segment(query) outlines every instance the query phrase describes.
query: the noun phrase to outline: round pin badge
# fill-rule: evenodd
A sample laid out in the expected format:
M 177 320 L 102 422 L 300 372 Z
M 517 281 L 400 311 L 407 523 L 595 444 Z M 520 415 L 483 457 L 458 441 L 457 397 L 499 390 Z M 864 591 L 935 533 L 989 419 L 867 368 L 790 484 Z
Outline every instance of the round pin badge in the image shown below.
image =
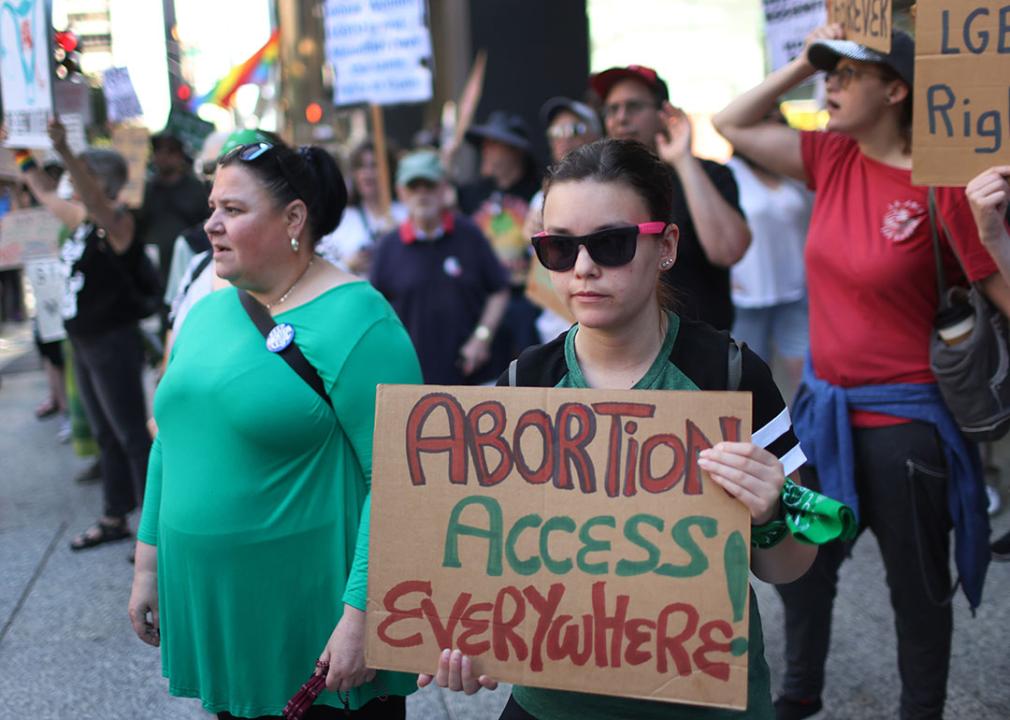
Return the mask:
M 266 339 L 266 346 L 268 350 L 274 353 L 281 352 L 290 346 L 294 339 L 295 333 L 293 326 L 287 323 L 280 323 L 271 329 Z

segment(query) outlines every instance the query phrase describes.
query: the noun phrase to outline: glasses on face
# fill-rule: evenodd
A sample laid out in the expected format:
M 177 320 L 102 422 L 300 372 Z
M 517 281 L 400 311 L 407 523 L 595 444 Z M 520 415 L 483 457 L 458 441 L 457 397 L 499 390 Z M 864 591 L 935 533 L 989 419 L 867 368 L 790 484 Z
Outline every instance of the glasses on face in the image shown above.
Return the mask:
M 264 142 L 258 142 L 239 146 L 228 152 L 218 161 L 218 165 L 224 165 L 236 159 L 246 164 L 257 164 L 261 161 L 273 158 L 288 186 L 298 198 L 307 203 L 310 196 L 304 184 L 289 171 L 285 164 L 276 152 L 272 152 L 276 148 L 272 144 Z
M 591 258 L 596 264 L 606 267 L 617 267 L 625 265 L 632 261 L 636 253 L 638 236 L 663 233 L 668 224 L 664 221 L 652 221 L 636 225 L 606 229 L 582 236 L 551 235 L 545 232 L 538 233 L 531 240 L 538 259 L 546 269 L 556 272 L 564 272 L 573 268 L 578 256 L 580 246 L 585 246 Z
M 829 71 L 825 71 L 825 81 L 827 84 L 836 83 L 839 88 L 843 89 L 847 88 L 854 78 L 861 77 L 865 75 L 871 76 L 882 77 L 879 73 L 867 68 L 862 68 L 851 66 L 845 66 L 840 68 L 837 67 Z
M 629 100 L 622 103 L 614 103 L 608 104 L 603 107 L 603 114 L 606 119 L 611 119 L 619 115 L 623 109 L 625 115 L 629 116 L 633 116 L 638 114 L 644 110 L 649 108 L 656 109 L 656 103 L 635 99 L 637 100 Z
M 546 133 L 548 138 L 553 140 L 566 139 L 583 135 L 588 132 L 588 128 L 585 123 L 578 122 L 574 123 L 567 123 L 555 125 L 548 128 Z

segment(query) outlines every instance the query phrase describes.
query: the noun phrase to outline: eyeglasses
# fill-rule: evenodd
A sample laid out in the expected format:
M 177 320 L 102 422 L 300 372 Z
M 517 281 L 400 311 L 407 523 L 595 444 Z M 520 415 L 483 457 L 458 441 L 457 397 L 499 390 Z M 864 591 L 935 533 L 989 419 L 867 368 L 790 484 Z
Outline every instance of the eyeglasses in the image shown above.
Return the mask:
M 633 116 L 638 114 L 648 108 L 656 109 L 657 105 L 653 102 L 638 100 L 629 100 L 623 103 L 614 103 L 608 104 L 603 107 L 603 114 L 606 119 L 611 119 L 615 117 L 623 110 L 626 116 Z
M 825 72 L 825 82 L 828 84 L 836 82 L 839 88 L 843 89 L 847 88 L 853 79 L 864 75 L 875 76 L 879 78 L 884 77 L 879 73 L 867 68 L 862 68 L 850 66 L 846 66 L 841 68 L 836 68 Z
M 293 191 L 297 198 L 307 203 L 312 196 L 304 182 L 288 169 L 285 163 L 278 153 L 270 151 L 277 149 L 274 145 L 264 142 L 257 142 L 236 147 L 227 153 L 219 159 L 218 165 L 225 165 L 235 159 L 248 164 L 255 164 L 263 158 L 273 158 L 289 188 Z
M 538 233 L 531 240 L 538 259 L 546 269 L 556 272 L 564 272 L 573 268 L 578 256 L 580 246 L 585 246 L 592 260 L 599 265 L 606 267 L 618 267 L 628 264 L 634 258 L 637 247 L 637 239 L 640 234 L 649 235 L 662 233 L 669 224 L 663 221 L 653 221 L 631 226 L 610 228 L 582 236 L 551 235 L 544 232 Z
M 566 139 L 586 134 L 589 130 L 587 124 L 580 122 L 575 123 L 568 123 L 552 126 L 548 128 L 546 134 L 548 138 L 553 140 L 560 139 Z

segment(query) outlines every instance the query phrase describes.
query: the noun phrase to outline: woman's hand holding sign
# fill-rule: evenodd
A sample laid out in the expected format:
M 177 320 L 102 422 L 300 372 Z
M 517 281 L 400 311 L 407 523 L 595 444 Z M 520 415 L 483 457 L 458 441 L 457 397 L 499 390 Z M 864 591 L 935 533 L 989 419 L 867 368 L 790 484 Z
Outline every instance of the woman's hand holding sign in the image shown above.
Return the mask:
M 455 691 L 461 691 L 470 696 L 481 689 L 496 690 L 498 683 L 484 674 L 474 679 L 471 659 L 459 650 L 444 649 L 440 654 L 438 669 L 435 675 L 425 674 L 419 674 L 417 684 L 419 688 L 424 688 L 434 680 L 437 686 Z
M 753 525 L 762 525 L 775 518 L 785 478 L 782 464 L 772 453 L 751 443 L 721 442 L 711 448 L 701 451 L 699 464 L 721 487 L 747 507 L 751 515 Z

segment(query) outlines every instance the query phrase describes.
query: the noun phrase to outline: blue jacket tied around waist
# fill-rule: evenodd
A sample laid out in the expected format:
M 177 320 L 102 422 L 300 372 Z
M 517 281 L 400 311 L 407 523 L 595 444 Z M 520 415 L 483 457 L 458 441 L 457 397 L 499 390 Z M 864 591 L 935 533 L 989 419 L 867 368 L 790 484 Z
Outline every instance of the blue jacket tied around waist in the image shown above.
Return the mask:
M 809 355 L 804 370 L 803 384 L 796 397 L 792 414 L 794 428 L 810 465 L 816 468 L 823 493 L 852 507 L 858 516 L 859 506 L 854 477 L 854 460 L 849 411 L 854 410 L 876 412 L 934 425 L 940 435 L 948 468 L 948 504 L 955 531 L 955 559 L 963 591 L 973 610 L 979 605 L 990 556 L 988 519 L 981 463 L 977 447 L 964 438 L 945 405 L 935 384 L 871 385 L 845 389 L 815 377 Z

